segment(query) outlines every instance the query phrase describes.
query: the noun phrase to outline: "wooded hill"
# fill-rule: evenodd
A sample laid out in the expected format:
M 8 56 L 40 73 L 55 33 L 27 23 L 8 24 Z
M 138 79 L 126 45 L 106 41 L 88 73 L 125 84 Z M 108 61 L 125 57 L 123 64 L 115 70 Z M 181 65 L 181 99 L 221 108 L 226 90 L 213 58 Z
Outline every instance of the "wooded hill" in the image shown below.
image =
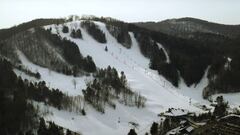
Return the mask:
M 161 30 L 155 31 L 140 27 L 135 24 L 123 23 L 125 22 L 110 18 L 103 18 L 93 17 L 91 18 L 82 18 L 85 22 L 82 27 L 84 26 L 90 34 L 102 43 L 106 42 L 103 33 L 97 29 L 98 28 L 90 23 L 92 21 L 100 21 L 106 24 L 109 31 L 117 40 L 120 43 L 127 48 L 131 48 L 131 42 L 129 38 L 128 32 L 133 32 L 139 43 L 142 54 L 146 57 L 150 59 L 150 67 L 155 70 L 156 70 L 173 84 L 173 85 L 178 86 L 180 77 L 184 79 L 185 83 L 189 86 L 199 83 L 207 69 L 209 66 L 208 78 L 210 82 L 204 93 L 204 97 L 217 92 L 235 92 L 240 91 L 240 84 L 236 81 L 240 79 L 240 64 L 239 60 L 240 56 L 238 52 L 240 51 L 239 45 L 240 41 L 238 34 L 232 31 L 234 36 L 229 36 L 229 34 L 221 34 L 213 32 L 212 23 L 203 22 L 204 25 L 209 24 L 203 29 L 210 29 L 207 31 L 194 31 L 192 36 L 185 38 L 171 34 L 167 34 Z M 46 20 L 42 19 L 40 20 L 35 20 L 6 30 L 0 30 L 1 39 L 1 55 L 4 55 L 11 59 L 17 59 L 16 56 L 12 56 L 11 52 L 4 54 L 7 50 L 13 49 L 13 47 L 5 44 L 15 39 L 16 40 L 20 38 L 17 33 L 21 32 L 23 33 L 30 28 L 42 26 L 48 24 L 60 24 L 70 20 L 55 19 L 57 20 Z M 57 60 L 53 63 L 63 65 L 61 69 L 72 70 L 72 68 L 63 66 L 65 62 L 70 63 L 75 60 L 69 60 L 66 55 L 68 51 L 62 56 L 66 61 Z M 166 49 L 171 61 L 170 63 L 166 63 L 165 56 L 162 50 L 156 47 L 156 43 L 160 43 Z M 225 25 L 216 25 L 219 27 L 214 27 L 214 30 L 225 31 L 221 29 L 227 29 L 225 33 L 229 33 L 233 26 L 228 29 Z M 93 66 L 93 67 L 89 72 L 95 71 L 91 58 L 83 58 L 79 61 L 91 61 L 86 63 Z M 76 55 L 76 59 L 81 59 L 78 52 L 73 51 Z M 55 52 L 63 53 L 60 46 Z M 49 66 L 49 64 L 43 63 L 37 63 L 41 65 Z M 114 34 L 113 30 L 119 31 Z M 62 41 L 68 43 L 68 41 L 64 40 Z M 194 26 L 198 23 L 194 22 Z M 188 19 L 183 21 L 189 21 Z M 181 27 L 185 27 L 183 24 Z M 35 35 L 34 33 L 30 37 Z M 47 62 L 51 64 L 51 61 Z

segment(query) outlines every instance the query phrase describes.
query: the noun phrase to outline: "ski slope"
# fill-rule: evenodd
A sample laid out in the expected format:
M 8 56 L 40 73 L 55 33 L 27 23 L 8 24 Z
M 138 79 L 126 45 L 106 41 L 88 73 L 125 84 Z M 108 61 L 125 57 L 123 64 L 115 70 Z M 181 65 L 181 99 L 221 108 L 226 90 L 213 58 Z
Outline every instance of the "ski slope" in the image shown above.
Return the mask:
M 135 107 L 128 107 L 118 103 L 116 109 L 106 108 L 105 114 L 97 113 L 89 104 L 85 109 L 87 115 L 83 116 L 80 114 L 60 110 L 50 107 L 48 108 L 52 115 L 44 116 L 47 120 L 52 121 L 61 126 L 80 133 L 87 135 L 126 135 L 132 127 L 128 122 L 134 122 L 140 124 L 136 131 L 139 135 L 143 135 L 148 132 L 153 121 L 159 121 L 160 119 L 157 115 L 165 111 L 169 108 L 179 108 L 196 113 L 203 112 L 194 104 L 200 104 L 203 100 L 199 98 L 199 94 L 206 83 L 205 81 L 199 86 L 195 94 L 189 94 L 192 88 L 188 88 L 183 85 L 178 89 L 173 86 L 155 71 L 150 69 L 149 68 L 149 59 L 145 58 L 141 53 L 137 42 L 132 32 L 129 33 L 132 41 L 132 45 L 130 49 L 127 49 L 117 42 L 117 41 L 108 31 L 104 23 L 98 22 L 93 22 L 106 34 L 107 43 L 103 44 L 96 41 L 86 32 L 86 30 L 80 27 L 80 21 L 74 21 L 64 24 L 69 26 L 70 29 L 81 29 L 83 39 L 74 39 L 70 37 L 70 33 L 62 33 L 62 25 L 50 25 L 43 27 L 46 29 L 51 28 L 53 34 L 59 34 L 62 38 L 66 38 L 77 44 L 83 56 L 91 55 L 98 68 L 105 68 L 109 65 L 116 68 L 119 72 L 124 71 L 130 87 L 133 91 L 140 92 L 147 100 L 146 107 L 142 109 L 138 109 Z M 82 95 L 82 89 L 86 88 L 85 81 L 92 78 L 90 77 L 79 77 L 67 76 L 36 65 L 32 63 L 26 58 L 22 52 L 18 51 L 19 58 L 26 67 L 33 71 L 38 71 L 41 75 L 41 80 L 45 80 L 47 85 L 52 88 L 58 88 L 69 95 L 73 96 Z M 40 81 L 30 77 L 18 70 L 14 70 L 16 74 L 34 81 Z M 167 62 L 170 62 L 167 52 L 158 42 L 159 47 L 163 48 L 164 52 L 167 56 Z M 75 90 L 72 81 L 74 78 L 77 82 L 77 87 Z M 43 109 L 47 107 L 39 102 L 39 106 Z M 104 51 L 107 45 L 108 51 Z M 187 90 L 183 92 L 184 89 L 188 89 Z
M 49 68 L 44 68 L 34 64 L 27 59 L 22 52 L 18 50 L 17 53 L 23 65 L 30 70 L 34 72 L 38 72 L 41 74 L 41 78 L 40 80 L 36 80 L 36 78 L 30 77 L 24 73 L 16 69 L 15 68 L 15 73 L 25 79 L 25 78 L 32 81 L 40 81 L 44 80 L 45 81 L 47 86 L 51 88 L 57 88 L 68 95 L 73 96 L 82 94 L 82 89 L 85 89 L 86 87 L 85 80 L 89 79 L 87 78 L 89 77 L 77 77 L 69 76 L 62 74 L 56 72 L 48 69 Z M 77 84 L 75 89 L 73 84 L 73 80 L 76 80 Z
M 99 27 L 106 35 L 107 43 L 105 44 L 99 43 L 92 38 L 84 29 L 80 27 L 80 21 L 72 22 L 65 24 L 74 29 L 80 28 L 82 32 L 83 40 L 79 39 L 74 39 L 70 37 L 69 33 L 65 34 L 61 32 L 61 28 L 57 28 L 58 32 L 53 30 L 53 33 L 59 33 L 61 37 L 66 38 L 76 43 L 79 48 L 81 53 L 85 56 L 89 55 L 93 57 L 94 62 L 95 62 L 97 67 L 101 68 L 105 68 L 110 65 L 116 68 L 119 72 L 123 70 L 126 75 L 130 86 L 134 91 L 137 91 L 148 98 L 148 105 L 159 105 L 164 108 L 171 107 L 179 107 L 179 103 L 185 108 L 195 109 L 188 105 L 189 98 L 185 97 L 178 93 L 170 83 L 163 78 L 158 75 L 157 72 L 149 69 L 149 59 L 145 58 L 140 52 L 137 42 L 132 33 L 130 35 L 132 42 L 132 47 L 129 49 L 124 48 L 121 44 L 117 43 L 116 39 L 110 34 L 106 28 L 105 24 L 99 22 L 95 22 Z M 50 28 L 54 29 L 54 26 L 48 26 L 44 28 Z M 104 49 L 106 45 L 108 49 L 107 53 Z M 156 109 L 155 112 L 159 114 L 159 109 Z M 166 104 L 160 104 L 163 103 L 168 103 Z

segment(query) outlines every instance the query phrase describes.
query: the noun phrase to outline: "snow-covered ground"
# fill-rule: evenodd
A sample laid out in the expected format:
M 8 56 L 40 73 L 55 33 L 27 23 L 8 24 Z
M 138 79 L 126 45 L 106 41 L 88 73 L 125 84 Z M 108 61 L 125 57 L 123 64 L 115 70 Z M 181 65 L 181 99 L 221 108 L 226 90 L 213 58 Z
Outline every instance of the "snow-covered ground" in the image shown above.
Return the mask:
M 240 92 L 236 93 L 232 93 L 222 94 L 216 94 L 211 97 L 214 99 L 216 99 L 216 97 L 222 95 L 223 96 L 225 101 L 229 101 L 228 102 L 230 106 L 230 107 L 234 108 L 232 107 L 240 107 Z
M 53 33 L 57 33 L 62 37 L 64 37 L 76 43 L 84 56 L 91 55 L 97 67 L 101 68 L 105 68 L 109 65 L 115 67 L 119 72 L 124 71 L 128 80 L 130 88 L 134 91 L 140 92 L 147 100 L 146 107 L 142 109 L 138 109 L 135 107 L 127 107 L 121 104 L 117 104 L 116 110 L 107 107 L 104 115 L 95 111 L 91 106 L 87 106 L 86 111 L 87 115 L 83 116 L 74 112 L 60 111 L 51 107 L 49 109 L 53 114 L 45 116 L 46 119 L 54 122 L 59 125 L 84 134 L 85 135 L 122 135 L 127 134 L 130 128 L 132 128 L 129 122 L 135 122 L 139 124 L 139 126 L 136 130 L 139 135 L 143 135 L 148 131 L 153 121 L 157 121 L 160 120 L 157 115 L 162 112 L 166 111 L 169 108 L 178 108 L 194 112 L 201 112 L 203 111 L 196 106 L 202 104 L 210 104 L 201 98 L 202 90 L 207 84 L 206 80 L 206 75 L 196 87 L 185 87 L 183 80 L 179 88 L 176 88 L 170 83 L 156 72 L 156 71 L 149 69 L 149 59 L 145 58 L 141 53 L 137 42 L 132 33 L 129 33 L 132 41 L 132 48 L 127 49 L 117 42 L 115 38 L 110 34 L 103 23 L 95 22 L 106 35 L 107 43 L 103 44 L 96 41 L 86 32 L 86 30 L 80 27 L 80 21 L 66 23 L 70 28 L 70 30 L 79 28 L 82 32 L 83 39 L 75 39 L 71 38 L 69 33 L 67 34 L 62 33 L 62 25 L 53 25 L 45 26 L 46 29 L 51 27 Z M 91 78 L 87 77 L 79 77 L 67 76 L 36 65 L 28 61 L 24 55 L 19 50 L 18 53 L 23 64 L 33 71 L 38 71 L 41 75 L 41 80 L 45 80 L 47 85 L 53 88 L 58 88 L 69 95 L 82 95 L 82 91 L 86 86 L 85 81 Z M 17 70 L 15 70 L 16 74 L 34 81 L 38 81 Z M 74 90 L 73 79 L 77 80 L 77 88 Z M 104 48 L 107 46 L 108 49 L 107 53 Z M 162 47 L 160 43 L 158 47 Z M 166 55 L 168 51 L 164 51 Z M 236 99 L 236 103 L 240 101 Z M 170 61 L 167 55 L 168 60 L 169 63 Z
M 183 79 L 182 78 L 180 79 L 179 90 L 180 88 L 179 93 L 180 93 L 186 96 L 192 98 L 190 99 L 195 100 L 201 103 L 201 104 L 205 104 L 206 105 L 210 103 L 208 101 L 203 99 L 202 96 L 202 92 L 204 88 L 208 85 L 207 73 L 209 68 L 206 69 L 208 70 L 206 70 L 204 75 L 200 82 L 196 85 L 193 85 L 189 87 L 185 84 Z
M 86 87 L 85 81 L 89 80 L 88 79 L 88 77 L 77 77 L 69 76 L 58 73 L 54 71 L 49 70 L 48 68 L 44 68 L 34 64 L 29 61 L 24 55 L 21 51 L 17 51 L 19 58 L 24 66 L 25 66 L 30 70 L 34 72 L 39 72 L 41 75 L 41 79 L 39 80 L 34 79 L 36 78 L 30 77 L 24 73 L 18 70 L 14 70 L 17 75 L 21 75 L 25 80 L 25 78 L 32 81 L 41 81 L 43 80 L 47 83 L 45 84 L 51 88 L 57 88 L 64 92 L 65 93 L 72 96 L 77 95 L 81 95 L 82 93 L 82 89 L 85 89 Z M 73 80 L 74 80 L 77 82 L 76 89 L 74 87 Z

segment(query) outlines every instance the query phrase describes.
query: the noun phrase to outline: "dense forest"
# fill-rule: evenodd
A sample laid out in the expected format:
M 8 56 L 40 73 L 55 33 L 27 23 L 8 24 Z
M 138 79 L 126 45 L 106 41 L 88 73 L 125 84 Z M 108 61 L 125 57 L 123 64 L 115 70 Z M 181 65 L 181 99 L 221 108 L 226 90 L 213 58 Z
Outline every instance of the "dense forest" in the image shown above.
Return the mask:
M 51 30 L 45 30 L 42 28 L 37 27 L 37 28 L 27 31 L 22 32 L 6 40 L 0 42 L 1 46 L 0 47 L 1 56 L 8 58 L 15 67 L 20 67 L 21 65 L 17 51 L 21 51 L 30 61 L 36 64 L 67 75 L 72 75 L 76 76 L 85 72 L 95 72 L 96 68 L 95 64 L 93 60 L 90 56 L 83 57 L 77 45 L 74 43 L 64 38 L 63 39 L 59 36 L 51 33 Z M 75 35 L 77 39 L 81 32 L 78 29 Z M 27 67 L 18 68 L 24 71 L 28 71 Z
M 165 48 L 168 52 L 170 57 L 171 63 L 169 64 L 163 64 L 162 68 L 159 68 L 159 73 L 166 77 L 169 80 L 176 86 L 177 86 L 179 78 L 182 77 L 188 86 L 199 83 L 203 76 L 208 66 L 209 67 L 208 78 L 210 82 L 208 86 L 205 91 L 205 95 L 211 95 L 215 93 L 219 93 L 236 92 L 240 90 L 240 87 L 237 81 L 240 77 L 239 70 L 240 64 L 238 60 L 239 58 L 239 53 L 237 53 L 240 49 L 238 45 L 240 43 L 238 38 L 230 38 L 220 35 L 209 33 L 201 33 L 197 32 L 192 38 L 185 39 L 164 34 L 164 33 L 152 31 L 139 27 L 133 24 L 129 24 L 129 30 L 134 32 L 136 35 L 150 38 L 156 42 L 161 43 Z M 143 49 L 143 54 L 153 54 L 151 50 L 149 53 L 149 49 Z M 139 40 L 140 45 L 146 43 L 146 41 Z M 229 57 L 232 61 L 228 62 Z M 224 67 L 227 63 L 228 68 Z
M 41 117 L 39 121 L 40 121 L 39 127 L 37 131 L 37 135 L 80 135 L 79 133 L 75 133 L 75 132 L 68 130 L 70 129 L 65 129 L 62 127 L 58 126 L 53 122 L 48 122 L 48 123 L 42 118 Z
M 8 61 L 0 59 L 0 74 L 1 72 L 0 81 L 0 128 L 0 133 L 3 134 L 15 134 L 19 132 L 19 130 L 26 130 L 30 129 L 35 125 L 37 116 L 37 113 L 33 106 L 27 102 L 26 96 L 23 91 L 23 86 L 21 86 L 18 82 L 17 76 L 15 74 L 12 70 L 11 64 Z
M 50 41 L 54 46 L 59 48 L 61 49 L 63 53 L 63 57 L 72 65 L 74 66 L 72 73 L 76 76 L 76 71 L 78 68 L 83 69 L 88 72 L 92 72 L 96 71 L 96 67 L 94 62 L 91 57 L 92 56 L 83 57 L 77 45 L 74 43 L 64 38 L 62 40 L 60 36 L 51 33 L 51 29 L 47 30 L 45 30 L 40 28 L 38 29 L 37 29 L 41 35 L 45 36 L 46 38 L 50 40 Z M 76 38 L 82 38 L 80 29 L 75 32 L 74 36 L 76 36 Z M 62 28 L 67 27 L 64 29 L 70 29 L 66 26 L 65 26 Z M 73 32 L 72 30 L 71 35 Z
M 33 84 L 27 80 L 23 80 L 19 77 L 17 77 L 13 71 L 11 63 L 4 59 L 1 59 L 0 62 L 0 110 L 0 134 L 5 135 L 13 135 L 17 134 L 26 135 L 32 135 L 34 129 L 39 129 L 41 132 L 42 124 L 42 119 L 39 126 L 39 110 L 34 106 L 32 102 L 29 102 L 29 100 L 33 101 L 44 102 L 44 103 L 55 107 L 59 109 L 68 109 L 73 108 L 71 102 L 73 102 L 70 97 L 68 97 L 58 90 L 51 89 L 47 88 L 44 81 L 37 83 Z M 55 133 L 62 131 L 58 126 L 51 122 L 45 133 L 49 133 L 51 135 L 55 135 Z M 71 135 L 73 133 L 71 131 L 67 131 L 71 134 L 67 134 Z M 43 135 L 39 131 L 37 135 Z M 79 111 L 82 112 L 82 110 Z
M 166 79 L 170 81 L 174 86 L 178 86 L 179 78 L 179 76 L 176 67 L 173 63 L 167 63 L 166 60 L 166 56 L 162 48 L 159 47 L 157 43 L 153 40 L 146 34 L 135 33 L 134 35 L 135 37 L 138 41 L 141 53 L 146 57 L 150 59 L 149 67 L 154 70 L 157 70 L 159 74 L 163 75 Z
M 131 47 L 132 42 L 130 37 L 128 28 L 128 24 L 122 21 L 109 17 L 99 17 L 101 18 L 93 16 L 89 18 L 88 17 L 84 17 L 80 18 L 83 20 L 90 21 L 98 21 L 102 22 L 106 24 L 106 27 L 109 32 L 112 36 L 116 38 L 117 42 L 123 45 L 124 47 L 129 48 Z
M 108 42 L 106 40 L 105 33 L 101 30 L 99 28 L 96 24 L 91 21 L 87 20 L 86 21 L 82 21 L 81 23 L 81 27 L 85 28 L 90 35 L 97 41 L 100 43 L 104 43 Z
M 66 20 L 64 19 L 35 19 L 37 20 L 32 20 L 32 21 L 21 24 L 17 26 L 12 27 L 8 29 L 1 29 L 0 32 L 0 40 L 4 40 L 11 37 L 11 36 L 15 36 L 14 35 L 27 30 L 31 28 L 45 26 L 45 25 L 56 24 L 58 25 L 59 24 L 66 22 Z
M 130 36 L 128 32 L 127 25 L 125 24 L 118 25 L 114 23 L 108 23 L 106 26 L 106 27 L 108 30 L 112 35 L 112 36 L 116 38 L 118 43 L 122 44 L 124 47 L 129 48 L 131 47 L 132 42 Z

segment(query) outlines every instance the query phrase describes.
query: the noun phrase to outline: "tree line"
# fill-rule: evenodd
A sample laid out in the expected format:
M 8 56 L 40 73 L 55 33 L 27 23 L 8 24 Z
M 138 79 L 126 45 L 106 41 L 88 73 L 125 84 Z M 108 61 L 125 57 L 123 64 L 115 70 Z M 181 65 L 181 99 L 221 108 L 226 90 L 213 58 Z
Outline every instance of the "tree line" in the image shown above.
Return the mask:
M 57 47 L 62 50 L 63 56 L 73 67 L 69 68 L 70 67 L 66 67 L 62 69 L 57 69 L 58 71 L 62 71 L 63 73 L 72 74 L 75 76 L 78 74 L 79 69 L 83 69 L 83 70 L 88 72 L 92 72 L 96 71 L 96 66 L 91 56 L 83 57 L 78 47 L 75 43 L 70 41 L 65 38 L 62 39 L 59 35 L 51 33 L 51 29 L 46 30 L 42 29 L 38 29 L 39 32 L 49 40 Z M 52 65 L 53 64 L 56 62 L 52 61 Z M 66 26 L 68 30 L 68 28 L 66 25 L 65 28 Z

